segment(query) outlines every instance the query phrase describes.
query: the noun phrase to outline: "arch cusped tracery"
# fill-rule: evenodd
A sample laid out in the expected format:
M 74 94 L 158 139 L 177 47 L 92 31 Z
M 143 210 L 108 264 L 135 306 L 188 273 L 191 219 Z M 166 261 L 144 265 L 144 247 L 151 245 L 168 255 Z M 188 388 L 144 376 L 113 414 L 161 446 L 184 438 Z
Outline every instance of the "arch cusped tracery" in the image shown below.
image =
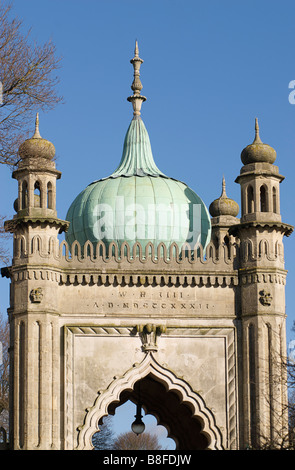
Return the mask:
M 77 450 L 92 449 L 92 435 L 99 430 L 99 424 L 107 414 L 114 414 L 116 408 L 129 400 L 137 404 L 139 397 L 139 388 L 142 405 L 146 412 L 152 414 L 157 418 L 158 424 L 165 426 L 168 432 L 168 436 L 174 439 L 179 450 L 185 450 L 222 449 L 221 433 L 216 424 L 213 414 L 206 406 L 202 397 L 192 390 L 186 382 L 178 378 L 170 371 L 161 366 L 155 359 L 152 353 L 148 353 L 142 363 L 135 365 L 121 377 L 115 379 L 106 390 L 99 394 L 92 408 L 87 412 L 83 426 L 79 429 Z

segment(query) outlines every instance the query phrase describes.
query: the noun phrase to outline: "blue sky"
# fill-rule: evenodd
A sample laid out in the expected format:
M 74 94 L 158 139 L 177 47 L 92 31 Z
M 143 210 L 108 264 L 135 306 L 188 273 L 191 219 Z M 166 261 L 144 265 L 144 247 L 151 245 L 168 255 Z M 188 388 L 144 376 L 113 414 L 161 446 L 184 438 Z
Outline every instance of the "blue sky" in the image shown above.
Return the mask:
M 58 156 L 57 165 L 63 176 L 57 187 L 57 205 L 59 218 L 64 219 L 71 202 L 91 181 L 110 175 L 120 161 L 125 133 L 132 118 L 132 106 L 126 99 L 131 93 L 133 70 L 129 61 L 133 57 L 135 38 L 139 43 L 140 56 L 144 61 L 141 69 L 142 93 L 148 98 L 142 108 L 142 117 L 149 133 L 156 164 L 164 173 L 187 183 L 209 205 L 221 192 L 222 174 L 226 179 L 228 195 L 240 203 L 240 187 L 234 181 L 241 169 L 240 152 L 254 139 L 254 119 L 258 116 L 262 140 L 275 148 L 280 173 L 287 177 L 281 185 L 281 211 L 284 222 L 294 225 L 294 195 L 295 105 L 289 102 L 289 82 L 295 79 L 294 43 L 295 45 L 294 1 L 253 0 L 243 1 L 231 0 L 148 0 L 14 0 L 13 12 L 22 19 L 25 29 L 32 28 L 31 38 L 41 44 L 51 38 L 57 47 L 57 54 L 63 56 L 59 89 L 64 98 L 64 103 L 48 114 L 40 113 L 40 134 L 54 143 Z M 289 271 L 286 292 L 288 341 L 295 336 L 291 329 L 295 316 L 294 312 L 295 302 L 292 290 L 295 280 L 294 235 L 285 239 L 286 267 Z M 1 167 L 0 213 L 13 216 L 12 204 L 17 194 L 17 186 L 8 168 Z M 5 313 L 8 303 L 8 281 L 4 278 L 0 283 L 2 302 L 1 308 Z

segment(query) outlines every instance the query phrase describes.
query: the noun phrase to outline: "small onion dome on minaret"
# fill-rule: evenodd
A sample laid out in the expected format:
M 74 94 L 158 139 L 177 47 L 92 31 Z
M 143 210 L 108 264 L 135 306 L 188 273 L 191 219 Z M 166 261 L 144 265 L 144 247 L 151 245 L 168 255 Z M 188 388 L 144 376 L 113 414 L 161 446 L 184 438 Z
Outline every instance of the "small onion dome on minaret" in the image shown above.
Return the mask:
M 239 211 L 239 205 L 233 200 L 227 197 L 226 192 L 226 188 L 225 179 L 223 176 L 222 185 L 222 192 L 220 197 L 212 202 L 209 208 L 209 211 L 212 217 L 227 216 L 231 216 L 235 217 L 238 215 Z
M 255 138 L 253 143 L 244 148 L 241 154 L 241 160 L 244 165 L 252 163 L 268 163 L 273 164 L 276 159 L 276 151 L 272 147 L 267 144 L 263 143 L 260 138 L 259 133 L 258 119 L 256 117 L 255 122 Z
M 39 116 L 38 112 L 36 116 L 35 127 L 35 131 L 33 136 L 22 143 L 19 148 L 19 155 L 22 160 L 32 157 L 44 158 L 50 160 L 54 159 L 55 153 L 55 148 L 53 144 L 49 141 L 41 137 L 39 130 Z

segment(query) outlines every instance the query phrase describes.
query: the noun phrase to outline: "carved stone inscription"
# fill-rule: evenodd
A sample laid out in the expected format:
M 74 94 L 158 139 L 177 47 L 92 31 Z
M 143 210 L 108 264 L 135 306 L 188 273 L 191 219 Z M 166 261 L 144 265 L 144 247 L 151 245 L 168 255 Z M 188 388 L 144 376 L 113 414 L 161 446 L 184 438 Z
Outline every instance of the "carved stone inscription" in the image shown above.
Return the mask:
M 225 315 L 229 317 L 235 317 L 235 291 L 230 287 L 222 287 L 168 286 L 120 286 L 106 285 L 99 286 L 95 285 L 73 286 L 62 285 L 59 300 L 59 309 L 64 312 L 68 312 L 72 314 L 98 315 L 105 316 L 133 316 L 138 317 L 138 315 L 149 317 L 155 316 L 168 317 L 220 317 Z
M 132 311 L 134 313 L 150 314 L 159 312 L 163 315 L 179 314 L 188 315 L 192 315 L 198 312 L 204 314 L 213 313 L 215 309 L 215 303 L 209 297 L 207 291 L 207 299 L 200 295 L 200 291 L 193 289 L 150 287 L 144 288 L 131 288 L 109 289 L 107 297 L 105 292 L 101 291 L 102 295 L 93 300 L 89 307 L 98 312 L 102 312 L 115 313 L 119 312 L 124 313 Z

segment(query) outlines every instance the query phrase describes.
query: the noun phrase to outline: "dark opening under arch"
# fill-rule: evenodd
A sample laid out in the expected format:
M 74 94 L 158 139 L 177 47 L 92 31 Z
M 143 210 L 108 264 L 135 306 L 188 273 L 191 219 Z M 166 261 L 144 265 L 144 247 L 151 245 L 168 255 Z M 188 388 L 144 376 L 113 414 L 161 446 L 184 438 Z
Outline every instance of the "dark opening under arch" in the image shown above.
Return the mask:
M 109 405 L 108 410 L 109 414 L 114 415 L 117 407 L 129 400 L 137 405 L 139 398 L 146 413 L 151 414 L 156 417 L 158 423 L 166 428 L 168 433 L 168 437 L 172 438 L 176 443 L 176 450 L 203 450 L 207 448 L 209 444 L 209 437 L 202 432 L 203 424 L 200 418 L 193 416 L 193 411 L 187 403 L 183 403 L 182 397 L 178 396 L 177 392 L 167 390 L 164 384 L 150 374 L 135 383 L 133 390 L 128 389 L 123 391 L 120 396 L 120 402 L 113 402 Z M 130 426 L 134 419 L 133 414 L 130 417 Z

